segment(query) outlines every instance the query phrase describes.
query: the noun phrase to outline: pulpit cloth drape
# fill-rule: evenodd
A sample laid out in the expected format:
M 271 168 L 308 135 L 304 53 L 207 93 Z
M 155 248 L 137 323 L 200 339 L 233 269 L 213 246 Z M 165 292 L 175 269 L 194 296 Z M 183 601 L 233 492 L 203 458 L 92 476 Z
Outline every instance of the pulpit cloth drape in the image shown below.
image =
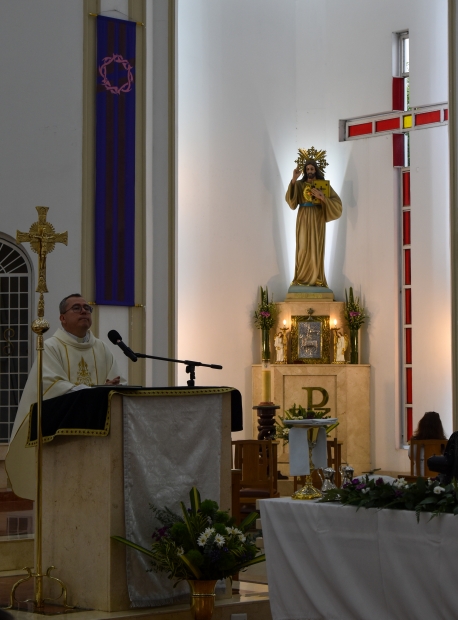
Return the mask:
M 175 392 L 181 396 L 189 394 L 204 394 L 230 392 L 231 396 L 231 432 L 243 431 L 243 418 L 242 401 L 240 392 L 233 388 L 212 386 L 191 388 L 184 386 L 161 388 L 135 388 L 131 386 L 99 386 L 86 390 L 72 392 L 50 399 L 43 401 L 42 428 L 43 442 L 50 442 L 57 435 L 107 436 L 110 428 L 110 406 L 111 396 L 116 393 L 131 394 L 136 394 L 141 396 L 157 394 L 169 396 Z M 28 447 L 36 445 L 37 431 L 37 407 L 36 403 L 31 406 L 28 423 Z
M 123 400 L 124 430 L 124 475 L 126 538 L 150 549 L 152 542 L 151 535 L 158 522 L 154 523 L 150 503 L 161 508 L 165 506 L 181 515 L 180 500 L 189 506 L 189 492 L 192 486 L 197 486 L 203 499 L 219 500 L 220 492 L 221 437 L 222 429 L 222 394 L 209 394 L 198 399 L 191 396 L 146 397 L 140 398 L 125 396 Z M 180 584 L 174 589 L 172 581 L 162 574 L 147 572 L 151 565 L 149 557 L 127 548 L 127 577 L 129 596 L 133 607 L 149 607 L 189 601 L 189 588 L 186 582 Z M 145 409 L 151 415 L 145 415 Z
M 271 612 L 274 620 L 451 620 L 458 616 L 458 590 L 456 582 L 456 559 L 458 555 L 458 518 L 451 515 L 445 515 L 428 522 L 430 515 L 422 512 L 419 525 L 413 511 L 362 509 L 358 511 L 353 507 L 280 498 L 260 501 L 263 537 L 266 554 Z

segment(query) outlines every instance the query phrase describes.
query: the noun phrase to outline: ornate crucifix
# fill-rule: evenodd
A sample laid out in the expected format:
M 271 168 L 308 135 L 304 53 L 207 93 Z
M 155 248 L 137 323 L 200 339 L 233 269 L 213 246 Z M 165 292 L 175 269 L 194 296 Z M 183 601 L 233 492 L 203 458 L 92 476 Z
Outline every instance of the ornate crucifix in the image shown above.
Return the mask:
M 41 206 L 37 206 L 36 209 L 38 213 L 38 221 L 32 224 L 28 233 L 17 231 L 16 239 L 17 243 L 30 242 L 32 251 L 39 255 L 39 272 L 38 285 L 35 292 L 43 293 L 48 292 L 46 281 L 46 255 L 54 250 L 56 243 L 63 243 L 67 246 L 68 238 L 68 232 L 60 233 L 56 233 L 53 225 L 46 220 L 48 207 Z

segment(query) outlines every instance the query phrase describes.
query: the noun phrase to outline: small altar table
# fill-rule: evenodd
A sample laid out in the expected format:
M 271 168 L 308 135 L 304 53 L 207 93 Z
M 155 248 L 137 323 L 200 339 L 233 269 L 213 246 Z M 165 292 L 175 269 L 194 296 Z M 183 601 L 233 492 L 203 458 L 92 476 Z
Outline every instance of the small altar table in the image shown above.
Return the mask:
M 260 500 L 262 529 L 267 561 L 267 570 L 272 616 L 274 620 L 414 620 L 450 620 L 457 617 L 458 601 L 457 575 L 458 545 L 458 518 L 451 515 L 444 515 L 429 522 L 430 514 L 422 513 L 419 524 L 413 511 L 357 509 L 332 503 L 320 504 L 314 501 L 295 501 L 289 498 Z

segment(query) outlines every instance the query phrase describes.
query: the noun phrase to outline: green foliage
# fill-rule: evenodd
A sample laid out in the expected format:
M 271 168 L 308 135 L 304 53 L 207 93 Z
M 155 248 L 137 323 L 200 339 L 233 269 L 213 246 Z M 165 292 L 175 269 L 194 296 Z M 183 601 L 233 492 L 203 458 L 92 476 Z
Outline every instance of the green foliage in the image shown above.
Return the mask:
M 274 325 L 278 315 L 278 306 L 272 301 L 274 300 L 269 301 L 267 286 L 264 290 L 261 286 L 260 288 L 261 294 L 261 301 L 258 307 L 254 314 L 254 320 L 255 326 L 259 329 L 265 329 L 270 330 Z
M 437 479 L 430 479 L 418 478 L 415 483 L 409 484 L 402 478 L 390 483 L 385 483 L 382 478 L 369 480 L 369 476 L 362 476 L 345 485 L 342 489 L 332 489 L 325 492 L 319 502 L 339 502 L 345 505 L 351 505 L 360 508 L 386 508 L 415 511 L 418 522 L 422 511 L 430 513 L 432 518 L 444 513 L 458 515 L 458 485 L 455 479 L 443 488 Z
M 204 562 L 204 558 L 202 554 L 197 550 L 195 549 L 191 549 L 186 555 L 186 556 L 194 565 L 198 567 L 202 566 Z
M 205 501 L 201 503 L 200 508 L 201 512 L 207 516 L 211 518 L 213 518 L 214 514 L 216 513 L 218 509 L 218 503 L 211 500 L 203 500 Z
M 182 501 L 180 505 L 182 515 L 177 515 L 167 508 L 160 509 L 151 505 L 154 516 L 163 525 L 153 532 L 153 542 L 151 551 L 121 537 L 113 538 L 151 557 L 151 563 L 153 571 L 166 573 L 168 577 L 175 580 L 175 584 L 184 579 L 220 579 L 231 576 L 249 566 L 265 560 L 265 555 L 258 555 L 258 549 L 246 531 L 259 515 L 256 511 L 246 518 L 239 527 L 233 527 L 234 519 L 225 511 L 219 510 L 218 504 L 211 500 L 201 501 L 199 491 L 194 486 L 190 493 L 190 506 L 189 510 Z
M 350 329 L 354 329 L 359 330 L 361 326 L 364 322 L 367 317 L 365 313 L 365 309 L 361 306 L 359 298 L 355 298 L 353 293 L 353 289 L 354 288 L 350 287 L 348 296 L 345 288 L 345 293 L 346 301 L 344 311 L 344 316 L 347 323 Z
M 289 442 L 289 436 L 290 428 L 283 422 L 288 419 L 293 420 L 320 419 L 324 419 L 329 416 L 327 410 L 313 409 L 307 409 L 298 404 L 298 406 L 294 403 L 292 407 L 284 412 L 283 416 L 280 415 L 276 421 L 276 439 L 282 439 L 285 444 Z M 337 422 L 325 428 L 327 434 L 337 427 L 339 423 Z
M 191 510 L 194 515 L 198 512 L 199 508 L 201 505 L 201 501 L 200 494 L 196 487 L 193 487 L 190 492 L 190 498 Z

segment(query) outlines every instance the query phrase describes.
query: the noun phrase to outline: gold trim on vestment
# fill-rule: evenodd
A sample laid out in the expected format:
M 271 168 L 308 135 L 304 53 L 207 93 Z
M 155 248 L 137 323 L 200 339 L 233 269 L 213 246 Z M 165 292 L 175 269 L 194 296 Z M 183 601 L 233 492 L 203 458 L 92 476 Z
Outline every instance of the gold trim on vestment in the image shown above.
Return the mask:
M 57 338 L 62 344 L 64 346 L 66 354 L 67 359 L 68 371 L 68 377 L 70 380 L 70 363 L 69 358 L 67 345 L 62 341 Z
M 43 397 L 57 382 L 62 381 L 62 379 L 58 379 L 52 383 L 46 390 L 45 392 L 44 390 Z
M 96 385 L 100 384 L 99 383 L 97 365 L 96 358 L 94 349 L 96 348 L 94 347 L 92 347 L 92 349 L 94 360 L 95 369 L 96 377 Z M 105 354 L 105 360 L 106 358 L 106 352 Z

